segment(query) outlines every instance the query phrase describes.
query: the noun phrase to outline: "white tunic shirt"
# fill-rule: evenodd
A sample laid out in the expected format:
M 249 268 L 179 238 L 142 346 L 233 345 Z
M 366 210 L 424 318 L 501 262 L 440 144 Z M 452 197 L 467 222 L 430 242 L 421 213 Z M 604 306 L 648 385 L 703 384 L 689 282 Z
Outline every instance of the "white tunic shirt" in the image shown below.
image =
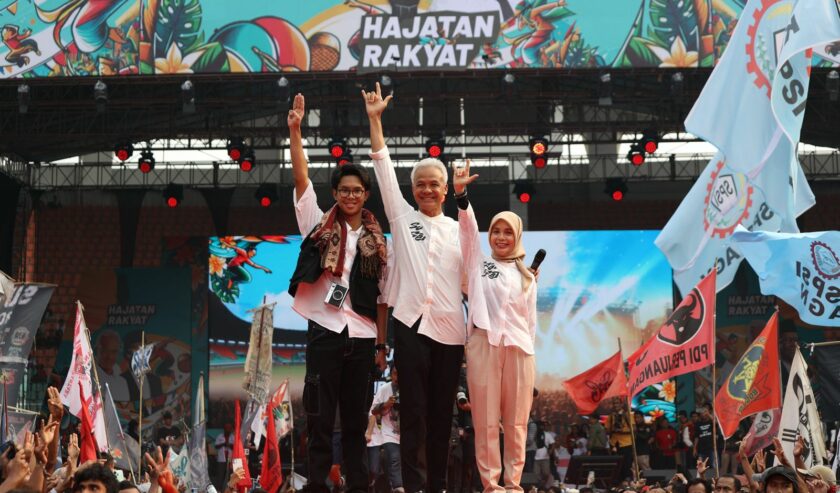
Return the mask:
M 354 231 L 349 224 L 346 224 L 347 231 L 346 240 L 344 265 L 341 278 L 325 272 L 312 284 L 301 282 L 298 286 L 293 305 L 295 312 L 329 330 L 340 334 L 347 326 L 350 338 L 374 338 L 378 335 L 375 322 L 356 313 L 352 308 L 351 293 L 348 294 L 341 308 L 326 304 L 324 300 L 333 281 L 349 288 L 350 273 L 357 251 L 357 244 L 362 230 L 361 226 Z M 298 201 L 296 192 L 293 196 L 296 216 L 301 235 L 305 238 L 320 221 L 324 214 L 317 204 L 317 198 L 310 180 L 305 191 Z M 384 281 L 379 281 L 380 291 L 384 286 Z
M 461 281 L 463 270 L 460 254 L 458 223 L 442 214 L 430 217 L 414 209 L 402 196 L 394 169 L 387 148 L 369 154 L 372 159 L 386 214 L 390 223 L 394 253 L 393 265 L 389 265 L 387 303 L 394 308 L 393 316 L 409 328 L 421 317 L 418 333 L 443 344 L 452 345 L 464 345 L 466 334 L 462 302 Z
M 498 261 L 485 255 L 481 250 L 479 232 L 473 209 L 470 204 L 466 210 L 459 209 L 459 218 L 461 249 L 468 278 L 468 324 L 470 335 L 476 327 L 487 331 L 488 342 L 492 345 L 516 346 L 528 354 L 534 354 L 534 345 L 536 329 L 536 282 L 532 282 L 525 293 L 522 288 L 522 275 L 514 262 Z

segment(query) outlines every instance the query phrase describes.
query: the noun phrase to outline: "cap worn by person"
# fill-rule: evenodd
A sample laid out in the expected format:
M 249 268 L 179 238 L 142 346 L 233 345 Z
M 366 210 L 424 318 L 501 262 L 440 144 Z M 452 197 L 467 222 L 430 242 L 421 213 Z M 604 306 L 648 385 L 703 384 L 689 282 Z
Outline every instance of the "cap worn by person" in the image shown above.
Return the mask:
M 798 493 L 798 482 L 796 472 L 792 468 L 784 466 L 775 466 L 766 470 L 761 476 L 761 482 L 765 484 L 765 490 L 766 488 L 766 484 L 771 477 L 778 476 L 783 477 L 792 483 L 794 492 Z
M 836 485 L 836 478 L 835 474 L 830 467 L 823 465 L 817 465 L 807 469 L 798 469 L 797 471 L 803 476 L 815 479 L 820 479 L 831 485 Z

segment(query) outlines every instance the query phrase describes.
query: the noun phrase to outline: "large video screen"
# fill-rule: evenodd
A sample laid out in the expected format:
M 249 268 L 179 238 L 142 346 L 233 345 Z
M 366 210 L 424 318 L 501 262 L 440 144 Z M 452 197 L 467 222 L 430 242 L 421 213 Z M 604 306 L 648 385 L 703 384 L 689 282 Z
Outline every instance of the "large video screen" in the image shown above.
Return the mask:
M 538 249 L 544 248 L 548 254 L 540 269 L 536 350 L 537 374 L 536 385 L 541 395 L 538 406 L 545 408 L 545 413 L 570 412 L 561 383 L 615 353 L 620 341 L 625 355 L 629 355 L 662 324 L 673 307 L 671 269 L 653 242 L 658 231 L 580 231 L 558 232 L 525 232 L 524 241 L 528 263 Z M 288 377 L 293 398 L 301 395 L 303 387 L 306 321 L 292 310 L 292 299 L 286 291 L 296 263 L 302 238 L 293 236 L 209 238 L 210 395 L 212 399 L 245 398 L 242 383 L 252 310 L 265 302 L 274 303 L 274 388 Z M 673 408 L 673 395 L 662 400 Z M 485 251 L 490 252 L 484 233 L 482 243 Z

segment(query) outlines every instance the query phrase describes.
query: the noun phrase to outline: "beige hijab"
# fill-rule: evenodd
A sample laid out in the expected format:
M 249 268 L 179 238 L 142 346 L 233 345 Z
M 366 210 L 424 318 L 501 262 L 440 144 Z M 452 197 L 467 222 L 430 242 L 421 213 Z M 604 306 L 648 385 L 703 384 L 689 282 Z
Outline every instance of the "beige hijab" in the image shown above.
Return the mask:
M 514 261 L 522 276 L 522 286 L 523 292 L 526 292 L 534 279 L 533 275 L 524 264 L 525 251 L 522 245 L 522 232 L 523 228 L 521 218 L 515 213 L 508 211 L 504 211 L 495 215 L 491 221 L 489 231 L 491 231 L 496 223 L 501 220 L 509 224 L 514 231 L 515 243 L 514 249 L 510 255 L 502 258 L 498 257 L 493 253 L 493 258 L 498 261 Z

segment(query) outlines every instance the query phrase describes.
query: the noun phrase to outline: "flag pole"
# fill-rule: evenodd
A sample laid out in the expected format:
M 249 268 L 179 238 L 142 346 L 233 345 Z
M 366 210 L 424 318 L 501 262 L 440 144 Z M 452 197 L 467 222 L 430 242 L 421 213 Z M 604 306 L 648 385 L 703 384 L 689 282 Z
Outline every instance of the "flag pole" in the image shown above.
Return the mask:
M 91 366 L 93 370 L 95 382 L 100 400 L 100 404 L 102 400 L 102 392 L 97 369 L 98 364 L 94 360 Z M 90 332 L 85 322 L 85 334 L 88 340 L 89 347 L 91 348 L 91 353 L 93 353 L 93 346 L 91 341 Z M 83 306 L 80 301 L 77 300 L 78 309 L 82 312 L 82 318 L 84 321 L 83 314 L 84 310 Z M 106 448 L 110 450 L 110 445 L 108 442 L 107 432 L 105 435 Z M 93 399 L 93 395 L 91 395 L 91 399 Z
M 719 461 L 717 443 L 717 439 L 718 431 L 715 425 L 717 418 L 715 406 L 717 376 L 716 367 L 716 360 L 712 364 L 711 398 L 712 426 L 712 434 L 713 448 L 712 455 L 714 463 L 715 477 L 719 477 Z M 710 349 L 715 355 L 717 342 L 716 335 L 717 326 L 716 323 L 716 310 L 713 314 L 714 344 Z M 717 265 L 717 258 L 714 259 L 713 269 L 716 273 Z M 717 288 L 715 285 L 715 297 L 717 293 Z
M 634 419 L 631 402 L 632 398 L 629 391 L 627 393 L 626 399 L 627 411 L 627 417 L 631 436 L 631 440 L 633 455 L 633 470 L 634 480 L 638 481 L 640 474 L 634 426 Z M 618 338 L 618 345 L 622 360 L 622 367 L 626 376 L 626 370 L 623 363 L 623 351 L 620 337 Z
M 131 457 L 131 453 L 129 451 L 127 442 L 126 442 L 124 434 L 120 425 L 119 417 L 115 406 L 113 400 L 109 385 L 106 381 L 106 388 L 108 392 L 108 398 L 110 402 L 110 405 L 114 412 L 114 419 L 115 419 L 120 431 L 120 438 L 127 453 L 128 457 L 127 461 L 129 465 L 130 472 L 136 486 L 138 480 L 137 476 L 135 476 Z
M 143 390 L 145 375 L 140 371 L 139 394 L 139 406 L 138 429 L 138 443 L 140 452 L 142 455 L 143 446 L 143 410 L 144 406 L 143 395 Z M 141 350 L 145 351 L 145 331 L 141 331 Z

